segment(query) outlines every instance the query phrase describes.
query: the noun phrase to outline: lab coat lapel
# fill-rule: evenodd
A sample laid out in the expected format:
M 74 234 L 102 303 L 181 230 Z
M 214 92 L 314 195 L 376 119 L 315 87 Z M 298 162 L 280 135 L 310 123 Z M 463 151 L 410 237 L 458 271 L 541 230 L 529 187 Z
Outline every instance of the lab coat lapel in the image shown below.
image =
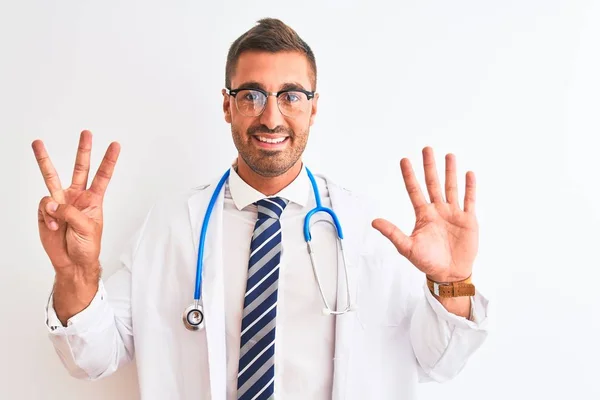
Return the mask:
M 352 303 L 356 301 L 356 291 L 358 279 L 358 261 L 359 253 L 357 249 L 359 245 L 357 234 L 361 229 L 356 225 L 357 218 L 352 214 L 357 211 L 351 208 L 352 195 L 334 184 L 327 183 L 332 204 L 332 208 L 338 216 L 344 237 L 344 249 L 346 253 Z M 352 338 L 356 321 L 356 312 L 352 311 L 343 315 L 336 317 L 334 371 L 332 400 L 341 400 L 346 398 L 347 380 Z M 345 273 L 343 263 L 341 257 L 338 266 L 337 308 L 345 307 L 347 300 Z
M 202 288 L 202 303 L 205 314 L 205 324 L 208 353 L 208 359 L 210 379 L 211 399 L 216 400 L 226 399 L 226 359 L 224 291 L 222 247 L 223 235 L 222 231 L 223 221 L 224 190 L 222 189 L 211 215 L 205 242 Z M 219 180 L 200 190 L 198 195 L 191 197 L 188 203 L 194 243 L 197 255 L 200 233 L 207 207 Z

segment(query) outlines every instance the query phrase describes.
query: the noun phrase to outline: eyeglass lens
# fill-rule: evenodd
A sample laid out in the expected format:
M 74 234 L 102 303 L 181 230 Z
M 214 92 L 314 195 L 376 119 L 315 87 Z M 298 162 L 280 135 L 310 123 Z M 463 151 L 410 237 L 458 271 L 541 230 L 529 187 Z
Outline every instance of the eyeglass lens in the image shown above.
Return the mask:
M 239 112 L 246 116 L 258 116 L 263 112 L 266 106 L 267 96 L 263 93 L 259 91 L 246 89 L 238 92 L 235 98 L 237 108 Z M 308 108 L 309 101 L 306 95 L 302 92 L 291 91 L 282 93 L 277 97 L 277 102 L 280 112 L 284 115 L 290 117 L 295 117 L 305 112 Z

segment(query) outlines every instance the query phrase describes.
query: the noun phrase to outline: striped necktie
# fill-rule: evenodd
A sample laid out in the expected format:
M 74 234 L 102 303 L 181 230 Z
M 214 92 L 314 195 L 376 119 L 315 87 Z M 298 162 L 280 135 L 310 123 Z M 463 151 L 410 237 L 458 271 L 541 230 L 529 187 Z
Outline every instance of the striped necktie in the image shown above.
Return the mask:
M 250 247 L 250 258 L 241 329 L 240 353 L 237 391 L 239 400 L 272 399 L 274 391 L 274 381 L 275 329 L 279 268 L 281 249 L 281 226 L 279 218 L 289 201 L 276 197 L 259 200 L 256 204 L 258 208 L 258 215 Z

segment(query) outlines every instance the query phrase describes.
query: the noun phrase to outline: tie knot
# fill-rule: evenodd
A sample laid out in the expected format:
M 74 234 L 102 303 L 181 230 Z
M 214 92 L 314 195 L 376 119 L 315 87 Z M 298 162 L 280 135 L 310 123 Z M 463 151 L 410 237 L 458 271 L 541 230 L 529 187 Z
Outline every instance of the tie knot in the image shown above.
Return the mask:
M 268 218 L 279 219 L 283 211 L 288 204 L 288 200 L 278 197 L 272 197 L 259 200 L 255 203 L 258 207 L 258 218 L 261 219 Z

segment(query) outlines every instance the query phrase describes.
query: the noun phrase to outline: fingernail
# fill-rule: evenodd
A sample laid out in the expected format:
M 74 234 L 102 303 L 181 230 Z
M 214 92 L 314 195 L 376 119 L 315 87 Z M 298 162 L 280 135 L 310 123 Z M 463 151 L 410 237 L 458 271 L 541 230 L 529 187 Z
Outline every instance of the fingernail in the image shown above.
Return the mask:
M 47 210 L 50 212 L 55 212 L 57 210 L 58 204 L 54 202 L 49 202 L 47 206 Z
M 56 230 L 58 229 L 58 225 L 55 221 L 51 221 L 49 224 L 50 229 L 52 230 Z

